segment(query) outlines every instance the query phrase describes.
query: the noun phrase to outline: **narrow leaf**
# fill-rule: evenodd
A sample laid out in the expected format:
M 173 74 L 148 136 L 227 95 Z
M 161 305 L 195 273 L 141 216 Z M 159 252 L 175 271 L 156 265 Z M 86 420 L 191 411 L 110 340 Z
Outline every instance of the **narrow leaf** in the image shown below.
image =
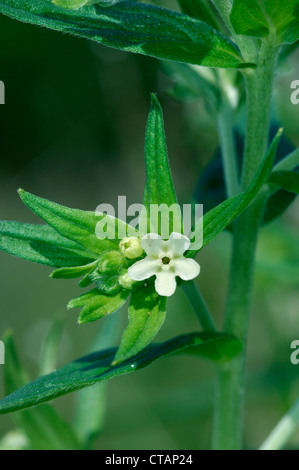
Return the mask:
M 97 263 L 98 262 L 94 262 L 84 266 L 82 266 L 65 268 L 61 268 L 52 272 L 50 276 L 54 279 L 72 279 L 84 276 L 92 271 L 96 267 Z
M 261 38 L 266 37 L 270 35 L 282 43 L 292 43 L 299 39 L 299 0 L 234 0 L 231 16 L 231 21 L 236 33 Z
M 147 287 L 143 287 L 132 293 L 129 309 L 129 323 L 122 337 L 120 345 L 113 364 L 117 364 L 126 360 L 133 355 L 137 354 L 149 344 L 157 334 L 164 322 L 166 315 L 166 305 L 167 299 L 164 297 L 160 297 L 156 292 L 154 286 Z
M 102 252 L 111 250 L 115 248 L 117 240 L 99 240 L 95 234 L 97 223 L 103 219 L 104 215 L 97 215 L 93 212 L 89 212 L 76 209 L 71 209 L 31 194 L 23 190 L 19 190 L 20 197 L 26 206 L 30 208 L 33 212 L 64 237 L 74 241 L 93 254 L 98 255 Z
M 158 58 L 190 63 L 211 67 L 242 68 L 253 65 L 244 63 L 237 46 L 224 36 L 205 23 L 182 14 L 162 8 L 133 1 L 122 1 L 111 7 L 104 7 L 97 5 L 92 5 L 76 10 L 64 9 L 52 4 L 51 0 L 0 0 L 0 12 L 13 18 L 21 21 L 46 27 L 93 40 L 105 45 L 126 51 L 152 56 Z
M 262 162 L 256 175 L 247 189 L 238 195 L 228 199 L 210 211 L 204 216 L 203 223 L 203 246 L 207 245 L 211 240 L 228 226 L 249 206 L 263 185 L 268 179 L 272 169 L 277 149 L 282 133 L 282 129 L 280 129 L 273 141 Z M 198 251 L 191 251 L 187 252 L 187 257 L 194 257 Z
M 69 302 L 68 307 L 69 309 L 76 308 L 82 308 L 79 318 L 78 323 L 81 324 L 93 322 L 109 314 L 114 312 L 120 308 L 125 302 L 130 294 L 130 291 L 125 290 L 121 290 L 121 292 L 114 296 L 104 295 L 97 289 L 93 289 L 93 290 L 74 299 Z
M 149 346 L 136 356 L 127 361 L 116 366 L 110 366 L 117 349 L 111 349 L 92 354 L 77 360 L 65 366 L 52 374 L 39 378 L 0 401 L 0 414 L 4 414 L 34 406 L 105 380 L 145 368 L 158 359 L 175 354 L 191 354 L 200 358 L 209 359 L 213 361 L 229 361 L 239 354 L 242 344 L 234 337 L 218 333 L 194 333 L 177 337 L 164 343 Z
M 274 183 L 282 188 L 286 190 L 294 193 L 299 194 L 299 173 L 290 171 L 281 171 L 277 172 L 273 172 L 268 180 L 272 183 Z
M 0 250 L 29 261 L 55 267 L 79 266 L 87 264 L 93 259 L 93 255 L 87 252 L 79 245 L 63 237 L 50 227 L 45 225 L 35 225 L 6 221 L 0 221 Z

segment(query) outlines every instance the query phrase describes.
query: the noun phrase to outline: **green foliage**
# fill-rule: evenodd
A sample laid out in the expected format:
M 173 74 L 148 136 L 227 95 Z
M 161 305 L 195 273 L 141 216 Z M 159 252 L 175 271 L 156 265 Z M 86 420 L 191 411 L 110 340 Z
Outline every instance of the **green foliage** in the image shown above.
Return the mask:
M 117 246 L 117 240 L 99 240 L 95 233 L 97 223 L 103 219 L 104 215 L 97 215 L 93 212 L 84 211 L 76 209 L 71 209 L 39 197 L 33 195 L 23 190 L 19 190 L 20 197 L 26 206 L 30 208 L 33 212 L 64 237 L 77 243 L 88 252 L 91 256 L 98 257 L 102 252 L 111 250 Z
M 81 266 L 90 262 L 94 259 L 94 255 L 83 250 L 81 246 L 63 237 L 50 227 L 45 225 L 35 225 L 6 221 L 0 221 L 0 249 L 10 254 L 29 261 L 55 267 Z
M 137 354 L 148 345 L 157 334 L 164 322 L 166 315 L 166 308 L 167 298 L 161 297 L 157 294 L 153 285 L 145 288 L 139 289 L 132 293 L 129 309 L 129 323 L 122 337 L 120 345 L 113 363 L 114 365 L 124 361 L 132 356 Z
M 129 360 L 115 366 L 111 365 L 117 349 L 111 349 L 92 354 L 77 360 L 46 376 L 39 378 L 6 397 L 0 401 L 0 415 L 29 408 L 94 384 L 125 374 L 142 369 L 161 358 L 176 354 L 190 354 L 196 357 L 219 362 L 225 362 L 229 361 L 240 353 L 241 345 L 239 341 L 231 336 L 218 333 L 192 333 L 194 334 L 183 335 L 161 344 L 151 345 Z
M 29 411 L 24 411 L 14 416 L 17 424 L 25 433 L 29 440 L 31 448 L 37 450 L 74 450 L 80 448 L 79 443 L 74 433 L 71 429 L 59 416 L 53 408 L 47 405 L 44 405 Z M 4 373 L 6 393 L 11 393 L 28 382 L 27 374 L 20 362 L 13 340 L 12 335 L 9 331 L 4 338 L 6 349 L 6 363 Z
M 50 0 L 0 0 L 0 12 L 15 19 L 94 40 L 104 45 L 127 51 L 164 59 L 190 63 L 211 67 L 242 68 L 253 65 L 245 63 L 236 45 L 227 38 L 207 24 L 183 14 L 161 8 L 132 1 L 122 1 L 111 7 L 102 7 L 98 5 L 87 6 L 78 10 L 64 9 L 52 4 Z
M 299 173 L 292 171 L 279 171 L 277 172 L 273 172 L 270 177 L 269 180 L 270 182 L 275 184 L 286 190 L 294 193 L 299 194 Z
M 151 106 L 146 130 L 145 147 L 146 181 L 143 203 L 147 211 L 147 231 L 152 232 L 161 233 L 161 225 L 155 226 L 150 223 L 150 214 L 153 214 L 153 209 L 150 205 L 157 205 L 166 204 L 169 208 L 174 205 L 176 206 L 173 214 L 170 214 L 169 223 L 171 228 L 167 227 L 169 233 L 173 232 L 172 227 L 176 225 L 181 226 L 181 216 L 177 206 L 178 202 L 173 184 L 168 157 L 163 118 L 163 113 L 160 105 L 155 95 L 152 95 L 151 102 Z M 141 218 L 140 226 L 142 227 L 143 223 Z
M 207 245 L 211 240 L 228 226 L 249 206 L 264 184 L 268 179 L 272 169 L 278 146 L 283 130 L 279 130 L 264 158 L 255 177 L 247 189 L 238 195 L 228 199 L 208 212 L 204 217 L 203 223 L 204 227 L 203 238 L 203 246 Z M 187 256 L 194 257 L 197 253 L 193 251 L 189 251 Z
M 115 296 L 111 296 L 102 294 L 98 289 L 93 289 L 93 290 L 74 299 L 69 302 L 68 307 L 69 309 L 76 308 L 82 308 L 78 321 L 79 324 L 89 323 L 97 320 L 107 315 L 116 311 L 124 304 L 130 293 L 130 291 L 123 290 Z
M 293 43 L 299 39 L 299 0 L 234 0 L 231 16 L 231 21 L 235 31 L 239 34 L 261 38 L 271 36 L 273 40 L 282 43 Z
M 208 0 L 178 0 L 180 7 L 182 12 L 190 16 L 198 19 L 207 23 L 213 27 L 213 28 L 218 29 L 218 23 L 216 17 L 216 12 L 212 8 Z
M 102 6 L 110 6 L 115 4 L 120 0 L 53 0 L 53 3 L 61 7 L 71 9 L 77 9 L 87 5 L 98 4 Z

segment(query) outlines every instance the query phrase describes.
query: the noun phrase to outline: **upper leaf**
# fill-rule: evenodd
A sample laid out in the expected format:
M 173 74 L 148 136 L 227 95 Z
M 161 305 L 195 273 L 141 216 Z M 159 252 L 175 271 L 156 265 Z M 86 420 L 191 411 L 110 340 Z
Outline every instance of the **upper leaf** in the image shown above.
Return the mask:
M 185 13 L 190 16 L 201 20 L 209 24 L 216 29 L 218 29 L 218 25 L 216 17 L 216 12 L 212 10 L 212 8 L 210 5 L 209 0 L 177 0 L 183 13 Z
M 148 5 L 133 1 L 122 1 L 111 7 L 104 7 L 97 5 L 87 6 L 78 10 L 63 9 L 51 3 L 51 0 L 0 0 L 0 12 L 15 19 L 94 40 L 104 45 L 131 52 L 152 56 L 161 59 L 166 59 L 212 67 L 236 68 L 249 66 L 244 62 L 237 46 L 227 38 L 207 24 L 186 15 L 151 5 Z
M 145 147 L 146 181 L 144 196 L 144 206 L 147 210 L 147 231 L 142 224 L 144 214 L 141 215 L 140 228 L 143 228 L 145 232 L 149 231 L 161 234 L 161 224 L 168 223 L 164 218 L 160 223 L 155 217 L 154 209 L 153 205 L 159 206 L 164 203 L 170 209 L 172 205 L 175 212 L 169 212 L 169 224 L 166 228 L 167 232 L 172 233 L 174 225 L 178 227 L 175 231 L 178 231 L 181 224 L 181 216 L 173 183 L 169 165 L 162 109 L 158 100 L 155 95 L 152 95 L 151 104 L 146 130 Z
M 6 221 L 0 221 L 0 250 L 29 261 L 46 265 L 58 268 L 60 267 L 81 266 L 90 262 L 95 258 L 90 254 L 83 250 L 81 246 L 63 237 L 50 227 L 45 225 L 35 225 Z
M 34 406 L 94 384 L 103 381 L 141 369 L 151 364 L 160 358 L 175 354 L 186 353 L 202 358 L 220 362 L 232 360 L 241 350 L 241 343 L 234 337 L 218 333 L 195 333 L 177 337 L 164 343 L 151 345 L 129 360 L 116 366 L 111 366 L 116 350 L 111 349 L 92 354 L 77 360 L 50 374 L 39 378 L 0 401 L 0 414 L 4 414 Z
M 266 37 L 270 35 L 278 39 L 280 43 L 294 43 L 299 37 L 299 0 L 234 0 L 231 16 L 231 21 L 236 33 L 261 38 Z
M 260 165 L 256 175 L 247 189 L 238 195 L 230 198 L 214 208 L 204 215 L 203 224 L 203 246 L 207 245 L 214 237 L 220 233 L 236 219 L 251 203 L 264 184 L 268 179 L 272 169 L 277 149 L 282 133 L 282 129 L 280 129 L 277 134 Z M 190 251 L 186 253 L 188 257 L 194 257 L 197 253 L 197 251 Z

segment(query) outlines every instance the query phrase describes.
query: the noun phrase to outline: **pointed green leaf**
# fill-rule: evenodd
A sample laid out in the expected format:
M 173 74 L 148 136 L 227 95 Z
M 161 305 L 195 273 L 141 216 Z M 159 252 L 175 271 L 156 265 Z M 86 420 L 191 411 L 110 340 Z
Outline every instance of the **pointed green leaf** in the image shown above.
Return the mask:
M 65 449 L 74 450 L 79 448 L 79 444 L 77 439 L 73 432 L 70 428 L 49 405 L 44 405 L 35 409 L 28 411 L 24 411 L 16 415 L 15 419 L 18 425 L 25 433 L 28 437 L 32 446 L 36 450 L 61 450 Z M 6 362 L 4 370 L 5 384 L 7 393 L 11 393 L 18 388 L 23 386 L 28 380 L 27 374 L 20 363 L 16 349 L 12 338 L 12 334 L 9 331 L 4 338 L 6 349 Z
M 63 236 L 77 243 L 93 254 L 98 255 L 102 252 L 114 249 L 117 245 L 117 240 L 99 240 L 96 235 L 96 225 L 106 216 L 102 215 L 97 215 L 93 212 L 84 211 L 76 209 L 71 209 L 31 194 L 23 190 L 19 190 L 20 197 L 26 206 L 30 208 L 33 212 Z
M 105 316 L 114 312 L 120 308 L 126 301 L 131 291 L 123 290 L 115 296 L 104 295 L 97 289 L 93 289 L 93 290 L 74 299 L 69 302 L 68 307 L 69 309 L 76 308 L 82 308 L 79 318 L 78 323 L 81 324 L 93 322 Z
M 299 39 L 299 0 L 234 0 L 231 16 L 231 21 L 236 33 L 261 38 L 266 37 L 270 35 L 276 39 L 281 43 L 293 43 Z
M 162 109 L 158 100 L 154 94 L 151 98 L 151 105 L 146 129 L 145 146 L 146 182 L 144 197 L 144 206 L 147 212 L 147 231 L 158 233 L 166 232 L 166 238 L 174 231 L 180 231 L 181 221 L 181 215 L 172 179 L 168 157 Z M 169 209 L 169 216 L 166 221 L 165 215 L 159 221 L 158 210 L 163 206 Z M 140 224 L 141 231 L 146 232 L 144 218 L 144 214 L 142 214 Z
M 73 267 L 65 268 L 61 268 L 52 272 L 50 276 L 54 279 L 72 279 L 80 277 L 90 273 L 96 267 L 97 263 L 97 261 L 94 262 L 84 266 Z
M 273 172 L 270 177 L 269 180 L 270 182 L 275 184 L 286 190 L 294 193 L 299 194 L 299 173 L 292 171 L 279 171 L 277 172 Z
M 0 0 L 0 12 L 15 19 L 86 38 L 91 39 L 105 45 L 126 51 L 152 56 L 158 58 L 190 63 L 211 67 L 242 68 L 252 65 L 244 63 L 238 47 L 227 38 L 207 24 L 183 14 L 178 13 L 163 8 L 134 1 L 122 1 L 111 7 L 102 7 L 98 5 L 92 5 L 76 10 L 63 9 L 55 5 L 49 0 Z
M 45 225 L 35 225 L 6 221 L 0 221 L 0 250 L 29 261 L 55 267 L 78 266 L 87 264 L 93 259 L 93 255 L 87 252 L 79 245 L 63 237 L 50 227 Z
M 224 230 L 228 226 L 249 206 L 264 184 L 268 179 L 272 169 L 278 146 L 282 133 L 282 129 L 280 129 L 274 139 L 263 160 L 255 177 L 247 189 L 238 195 L 228 199 L 208 212 L 204 217 L 203 222 L 203 246 L 207 245 L 213 238 Z M 198 251 L 190 251 L 186 252 L 188 257 L 194 257 Z M 201 237 L 199 233 L 197 237 Z
M 166 307 L 167 299 L 158 295 L 155 290 L 154 286 L 150 286 L 146 287 L 143 287 L 132 293 L 129 309 L 129 323 L 123 334 L 120 345 L 115 357 L 114 364 L 117 364 L 126 360 L 130 357 L 138 353 L 148 345 L 158 333 L 164 322 L 166 315 Z
M 89 5 L 98 4 L 102 6 L 108 6 L 115 5 L 119 0 L 53 0 L 53 3 L 61 7 L 71 9 L 76 9 L 81 8 L 84 6 Z
M 218 333 L 195 333 L 180 336 L 161 344 L 156 344 L 149 346 L 136 356 L 127 361 L 116 366 L 110 366 L 116 352 L 115 348 L 98 352 L 77 360 L 46 376 L 39 378 L 0 401 L 0 414 L 4 414 L 34 406 L 105 380 L 145 368 L 160 358 L 166 357 L 175 354 L 191 354 L 197 357 L 215 361 L 226 362 L 237 356 L 241 350 L 241 343 L 234 337 Z

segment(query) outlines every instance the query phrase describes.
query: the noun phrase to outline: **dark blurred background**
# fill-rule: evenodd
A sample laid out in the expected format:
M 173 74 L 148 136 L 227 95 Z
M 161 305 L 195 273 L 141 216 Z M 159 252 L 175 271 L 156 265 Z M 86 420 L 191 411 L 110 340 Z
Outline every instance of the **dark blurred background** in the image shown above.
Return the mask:
M 6 104 L 0 107 L 0 219 L 39 222 L 19 200 L 16 190 L 21 187 L 33 193 L 71 207 L 93 210 L 102 202 L 116 204 L 118 195 L 126 195 L 129 203 L 141 201 L 144 183 L 143 147 L 150 92 L 158 92 L 164 111 L 170 161 L 177 193 L 181 202 L 188 202 L 192 196 L 198 177 L 218 146 L 216 125 L 205 110 L 202 100 L 180 103 L 172 100 L 166 92 L 169 85 L 156 60 L 117 51 L 80 39 L 17 22 L 0 15 L 0 78 L 6 85 Z M 299 368 L 290 364 L 290 342 L 299 338 L 299 283 L 298 200 L 282 218 L 263 229 L 259 248 L 255 297 L 249 343 L 248 392 L 246 414 L 246 445 L 250 448 L 257 447 L 282 415 L 299 395 Z M 97 449 L 207 449 L 210 444 L 211 423 L 215 372 L 210 364 L 187 358 L 170 358 L 140 372 L 110 381 L 105 428 L 97 443 Z M 0 337 L 8 327 L 14 330 L 17 347 L 33 378 L 37 375 L 37 359 L 43 338 L 57 313 L 66 311 L 66 302 L 80 293 L 76 282 L 48 280 L 50 270 L 1 253 Z M 222 324 L 230 248 L 230 235 L 224 233 L 198 257 L 203 270 L 198 282 L 219 326 Z M 299 54 L 295 52 L 289 59 L 276 80 L 274 117 L 285 126 L 286 135 L 298 146 L 299 142 L 299 106 L 290 105 L 290 83 L 299 78 Z M 65 332 L 59 357 L 59 366 L 84 354 L 101 326 L 101 322 L 78 328 L 76 324 L 77 312 L 67 313 Z M 170 300 L 167 320 L 159 336 L 163 339 L 198 329 L 197 322 L 182 292 Z M 55 402 L 55 406 L 66 420 L 72 419 L 75 396 L 71 395 Z M 13 429 L 12 418 L 7 416 L 0 419 L 0 436 Z M 125 327 L 126 311 L 118 314 L 120 323 Z M 3 380 L 0 375 L 0 397 L 4 397 Z M 299 447 L 299 434 L 290 445 Z M 161 3 L 176 8 L 175 0 Z

